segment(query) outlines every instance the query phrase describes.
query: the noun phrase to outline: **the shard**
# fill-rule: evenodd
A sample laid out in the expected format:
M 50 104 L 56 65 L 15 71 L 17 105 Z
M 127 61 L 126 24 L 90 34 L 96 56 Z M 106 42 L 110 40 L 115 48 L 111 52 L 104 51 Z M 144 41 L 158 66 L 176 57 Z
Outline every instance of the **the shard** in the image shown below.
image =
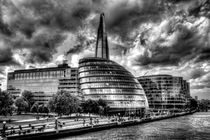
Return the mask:
M 96 48 L 95 57 L 106 58 L 104 59 L 109 59 L 109 50 L 108 45 L 107 36 L 105 28 L 105 19 L 104 19 L 105 17 L 103 12 L 100 16 L 100 20 L 98 30 L 97 37 Z

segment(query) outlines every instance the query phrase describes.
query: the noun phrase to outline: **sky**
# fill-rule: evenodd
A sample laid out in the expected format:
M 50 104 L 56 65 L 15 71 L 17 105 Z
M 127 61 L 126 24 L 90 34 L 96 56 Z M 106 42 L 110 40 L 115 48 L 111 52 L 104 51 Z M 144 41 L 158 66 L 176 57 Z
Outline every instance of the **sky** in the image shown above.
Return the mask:
M 122 65 L 136 76 L 150 75 L 155 74 L 170 74 L 174 76 L 181 76 L 190 83 L 191 93 L 192 97 L 197 96 L 201 99 L 210 99 L 210 0 L 1 0 L 0 7 L 0 80 L 4 90 L 6 86 L 6 77 L 7 73 L 19 69 L 23 69 L 49 67 L 53 67 L 60 63 L 66 58 L 70 66 L 77 67 L 80 58 L 94 56 L 96 36 L 100 13 L 105 12 L 106 26 L 108 37 L 110 53 L 110 59 Z

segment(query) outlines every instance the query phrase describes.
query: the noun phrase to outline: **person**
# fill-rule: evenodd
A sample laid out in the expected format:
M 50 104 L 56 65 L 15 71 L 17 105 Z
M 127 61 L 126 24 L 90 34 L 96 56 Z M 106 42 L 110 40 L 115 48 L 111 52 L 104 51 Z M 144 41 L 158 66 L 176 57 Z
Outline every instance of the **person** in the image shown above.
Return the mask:
M 92 117 L 90 117 L 90 125 L 94 124 L 92 122 Z
M 85 126 L 85 124 L 86 120 L 84 118 L 83 120 L 83 126 Z

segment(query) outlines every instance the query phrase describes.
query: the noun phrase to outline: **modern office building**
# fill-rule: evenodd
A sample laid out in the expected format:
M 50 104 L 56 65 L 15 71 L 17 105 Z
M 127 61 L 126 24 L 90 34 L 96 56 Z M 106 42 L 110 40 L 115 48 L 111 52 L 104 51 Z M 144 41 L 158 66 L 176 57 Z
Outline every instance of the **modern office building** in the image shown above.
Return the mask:
M 188 100 L 190 97 L 189 83 L 181 77 L 174 77 L 170 75 L 148 75 L 150 76 L 145 76 L 139 77 L 137 78 L 142 86 L 146 94 L 148 101 L 149 104 L 149 108 L 154 111 L 167 110 L 176 111 L 176 112 L 184 110 L 188 101 Z
M 57 66 L 59 67 L 44 68 L 32 69 L 16 70 L 13 72 L 8 73 L 7 82 L 7 89 L 14 97 L 18 97 L 24 90 L 33 91 L 35 100 L 41 103 L 47 103 L 52 96 L 54 94 L 59 90 L 65 90 L 72 91 L 73 94 L 78 94 L 74 92 L 80 91 L 78 90 L 77 69 L 78 68 L 72 68 L 67 65 L 69 64 L 64 63 L 59 65 Z M 71 81 L 64 84 L 61 80 L 65 80 Z M 71 86 L 71 84 L 73 84 L 76 86 Z
M 96 100 L 101 99 L 105 100 L 110 108 L 109 112 L 114 113 L 118 112 L 125 113 L 131 112 L 136 113 L 141 113 L 142 110 L 148 107 L 147 99 L 143 90 L 140 84 L 136 78 L 128 71 L 125 68 L 113 61 L 109 60 L 109 53 L 107 37 L 105 30 L 104 18 L 104 14 L 101 13 L 96 46 L 96 53 L 95 57 L 84 58 L 79 60 L 79 77 L 80 89 L 83 95 L 85 100 L 91 99 Z

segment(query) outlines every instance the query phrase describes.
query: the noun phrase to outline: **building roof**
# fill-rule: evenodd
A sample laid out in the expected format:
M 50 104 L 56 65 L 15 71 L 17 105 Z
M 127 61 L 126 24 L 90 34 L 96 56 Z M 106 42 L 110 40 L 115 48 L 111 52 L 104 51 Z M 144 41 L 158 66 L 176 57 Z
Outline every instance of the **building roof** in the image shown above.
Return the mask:
M 61 64 L 56 67 L 41 68 L 27 69 L 16 70 L 13 72 L 9 72 L 12 73 L 23 73 L 32 72 L 47 71 L 54 71 L 68 68 L 75 69 L 79 69 L 76 67 L 71 67 L 67 64 Z

